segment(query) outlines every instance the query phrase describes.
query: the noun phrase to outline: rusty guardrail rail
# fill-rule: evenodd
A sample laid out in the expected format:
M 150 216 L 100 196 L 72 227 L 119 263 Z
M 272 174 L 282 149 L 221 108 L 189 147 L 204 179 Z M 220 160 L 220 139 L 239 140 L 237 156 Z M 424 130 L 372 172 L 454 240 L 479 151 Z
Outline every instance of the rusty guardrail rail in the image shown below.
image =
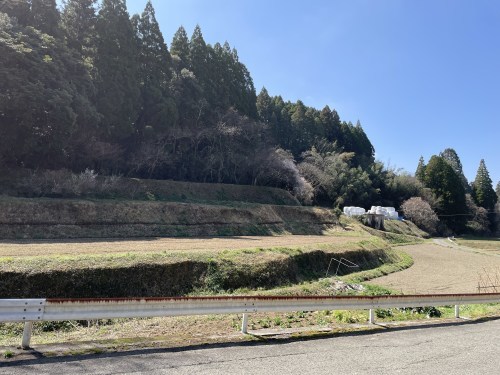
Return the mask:
M 455 305 L 455 316 L 459 318 L 459 306 L 469 304 L 500 303 L 500 293 L 483 293 L 476 294 L 400 295 L 368 296 L 252 296 L 137 298 L 77 299 L 0 299 L 0 322 L 25 322 L 22 347 L 29 348 L 31 338 L 33 322 L 38 321 L 82 320 L 192 315 L 221 314 L 243 314 L 242 332 L 247 333 L 248 314 L 262 312 L 316 311 L 321 310 L 370 310 L 369 322 L 374 323 L 375 318 L 374 309 L 382 308 Z

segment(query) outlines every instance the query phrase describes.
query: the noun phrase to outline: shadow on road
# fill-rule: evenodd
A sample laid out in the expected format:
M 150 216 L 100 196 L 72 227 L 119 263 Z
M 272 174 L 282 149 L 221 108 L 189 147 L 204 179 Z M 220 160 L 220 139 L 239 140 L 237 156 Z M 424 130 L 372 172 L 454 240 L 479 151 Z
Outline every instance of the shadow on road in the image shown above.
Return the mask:
M 274 336 L 265 336 L 253 335 L 258 341 L 233 342 L 200 344 L 180 347 L 166 348 L 144 348 L 129 350 L 118 352 L 106 352 L 95 354 L 73 355 L 67 355 L 48 357 L 42 352 L 33 350 L 25 352 L 36 358 L 13 360 L 4 362 L 0 361 L 0 367 L 22 366 L 26 366 L 38 364 L 46 364 L 62 362 L 71 362 L 87 360 L 91 360 L 97 358 L 115 358 L 139 355 L 149 355 L 157 353 L 171 353 L 186 352 L 194 350 L 215 349 L 234 347 L 249 347 L 267 345 L 280 345 L 298 341 L 324 340 L 339 337 L 368 336 L 384 334 L 394 332 L 441 328 L 456 326 L 473 325 L 479 324 L 490 321 L 500 320 L 500 317 L 487 317 L 474 320 L 457 320 L 442 322 L 421 323 L 411 322 L 412 325 L 394 326 L 390 324 L 376 323 L 377 328 L 362 331 L 340 332 L 324 332 L 306 333 L 305 336 L 295 337 L 287 337 L 281 334 Z

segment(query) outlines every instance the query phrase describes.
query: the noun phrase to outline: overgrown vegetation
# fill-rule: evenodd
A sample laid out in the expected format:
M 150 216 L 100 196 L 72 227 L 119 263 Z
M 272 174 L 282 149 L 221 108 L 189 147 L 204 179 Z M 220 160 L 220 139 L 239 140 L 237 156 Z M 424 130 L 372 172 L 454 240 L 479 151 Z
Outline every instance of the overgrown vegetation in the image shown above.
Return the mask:
M 5 87 L 0 105 L 0 127 L 3 135 L 0 145 L 0 162 L 8 168 L 57 169 L 66 168 L 79 173 L 88 169 L 106 175 L 117 173 L 134 177 L 190 181 L 273 186 L 288 189 L 304 202 L 311 202 L 313 195 L 312 187 L 301 175 L 296 165 L 301 154 L 318 142 L 337 143 L 347 152 L 354 152 L 356 156 L 350 167 L 368 167 L 373 157 L 373 148 L 360 125 L 341 122 L 336 112 L 326 107 L 321 111 L 307 107 L 301 102 L 285 102 L 280 97 L 270 98 L 264 88 L 258 98 L 249 71 L 239 59 L 237 51 L 227 43 L 210 45 L 205 42 L 200 26 L 196 26 L 190 39 L 182 26 L 178 29 L 168 49 L 157 22 L 152 4 L 148 1 L 142 14 L 129 17 L 124 0 L 104 0 L 96 10 L 96 0 L 68 0 L 60 12 L 55 1 L 6 1 L 1 11 L 0 24 L 1 79 Z
M 87 169 L 80 173 L 74 173 L 68 170 L 26 170 L 0 176 L 0 194 L 11 196 L 34 198 L 44 197 L 53 198 L 83 198 L 161 201 L 208 203 L 223 203 L 227 205 L 236 205 L 240 202 L 283 205 L 299 205 L 298 201 L 287 191 L 280 189 L 268 187 L 222 184 L 207 184 L 166 180 L 153 180 L 130 178 L 118 175 L 100 176 L 93 170 Z
M 404 215 L 410 220 L 424 230 L 431 234 L 437 234 L 437 227 L 439 220 L 437 216 L 427 202 L 423 200 L 419 197 L 415 197 L 403 202 L 401 208 Z
M 429 232 L 444 235 L 467 233 L 478 235 L 488 235 L 496 230 L 496 218 L 498 214 L 494 212 L 498 197 L 495 193 L 484 160 L 481 160 L 476 177 L 473 183 L 469 184 L 463 173 L 461 162 L 455 150 L 449 148 L 441 152 L 439 156 L 433 155 L 426 166 L 421 156 L 415 175 L 425 187 L 420 195 L 422 200 L 413 198 L 403 203 L 404 211 L 415 220 L 417 224 Z
M 58 354 L 68 355 L 95 353 L 108 350 L 113 351 L 152 346 L 173 347 L 182 347 L 189 343 L 189 345 L 212 343 L 215 331 L 219 340 L 226 341 L 234 340 L 234 334 L 241 329 L 241 315 L 211 315 L 203 317 L 176 317 L 141 319 L 117 319 L 93 321 L 88 323 L 73 321 L 65 323 L 72 329 L 55 331 L 43 331 L 40 323 L 34 323 L 33 345 L 67 342 L 93 341 L 95 346 L 77 350 L 71 349 Z M 359 325 L 365 325 L 368 318 L 368 311 L 334 311 L 324 310 L 315 312 L 259 313 L 250 315 L 248 325 L 249 330 L 268 329 L 276 329 L 277 333 L 286 329 L 299 329 L 291 336 L 313 336 L 325 328 L 334 332 L 352 331 L 362 329 Z M 444 319 L 454 318 L 454 306 L 396 309 L 376 309 L 377 321 L 382 322 L 414 321 L 428 319 L 437 315 Z M 0 324 L 0 346 L 6 347 L 3 353 L 5 358 L 15 357 L 20 350 L 13 349 L 18 346 L 22 336 L 23 324 L 19 323 Z M 497 316 L 500 312 L 500 304 L 485 304 L 483 305 L 465 305 L 460 307 L 461 315 L 473 319 L 491 316 Z M 255 339 L 251 336 L 238 336 L 238 341 L 245 339 Z M 40 347 L 41 352 L 48 356 L 57 354 L 53 352 L 46 352 Z M 212 332 L 209 336 L 200 336 L 200 332 Z M 367 325 L 363 329 L 374 329 Z M 352 326 L 353 322 L 359 326 Z
M 206 44 L 200 27 L 196 26 L 190 38 L 183 27 L 179 28 L 168 48 L 161 33 L 151 1 L 146 2 L 144 12 L 130 17 L 124 0 L 104 0 L 97 6 L 97 0 L 67 0 L 59 11 L 55 1 L 6 0 L 0 12 L 0 81 L 4 84 L 0 93 L 0 171 L 18 171 L 27 168 L 35 171 L 23 184 L 23 195 L 64 197 L 95 196 L 113 197 L 124 180 L 114 176 L 276 187 L 290 191 L 301 203 L 341 207 L 347 205 L 368 207 L 372 205 L 392 206 L 399 209 L 402 202 L 413 197 L 422 197 L 438 215 L 441 223 L 435 229 L 441 233 L 470 231 L 483 234 L 483 218 L 465 206 L 464 193 L 470 193 L 476 205 L 488 210 L 489 231 L 494 233 L 492 208 L 496 200 L 483 160 L 473 187 L 468 185 L 455 152 L 448 148 L 425 165 L 422 158 L 416 176 L 389 168 L 374 159 L 374 148 L 360 124 L 342 121 L 337 111 L 326 106 L 321 110 L 307 106 L 301 101 L 291 102 L 269 94 L 264 87 L 257 96 L 250 73 L 228 43 Z M 154 200 L 158 195 L 146 189 L 133 198 Z
M 162 236 L 180 237 L 197 236 L 220 236 L 294 234 L 321 234 L 338 224 L 338 218 L 332 210 L 308 207 L 277 205 L 264 205 L 240 202 L 231 204 L 213 201 L 208 204 L 169 202 L 153 200 L 143 202 L 124 200 L 91 200 L 0 198 L 0 238 L 6 239 L 95 238 L 153 237 Z M 245 189 L 234 188 L 222 190 L 244 197 Z M 280 194 L 272 195 L 273 191 L 261 200 L 279 198 Z M 257 200 L 259 192 L 251 191 L 246 199 L 251 199 L 255 195 Z
M 371 269 L 384 264 L 398 263 L 401 259 L 398 255 L 385 248 L 385 242 L 375 237 L 363 241 L 294 248 L 249 249 L 234 251 L 210 252 L 178 252 L 107 254 L 102 255 L 90 254 L 70 256 L 44 256 L 10 257 L 0 259 L 0 271 L 2 275 L 0 294 L 1 298 L 54 297 L 110 297 L 145 296 L 170 296 L 181 295 L 197 290 L 205 290 L 209 292 L 228 291 L 244 287 L 252 289 L 281 285 L 316 279 L 325 273 L 332 256 L 339 256 L 358 264 L 361 269 Z M 351 270 L 341 270 L 341 275 Z

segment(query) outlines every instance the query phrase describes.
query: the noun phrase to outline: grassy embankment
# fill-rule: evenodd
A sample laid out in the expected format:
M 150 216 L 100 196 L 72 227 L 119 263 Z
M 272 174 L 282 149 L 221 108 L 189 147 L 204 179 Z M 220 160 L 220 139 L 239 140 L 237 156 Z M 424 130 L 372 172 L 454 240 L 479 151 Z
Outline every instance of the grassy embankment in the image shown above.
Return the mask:
M 78 175 L 72 174 L 68 171 L 61 173 L 55 171 L 51 173 L 28 171 L 0 171 L 0 195 L 5 197 L 34 198 L 71 198 L 119 200 L 181 202 L 185 203 L 220 204 L 231 206 L 238 205 L 242 202 L 264 204 L 296 206 L 301 204 L 289 192 L 282 189 L 258 186 L 221 184 L 213 184 L 164 180 L 154 180 L 119 177 L 107 177 L 99 176 L 90 181 L 86 180 L 81 181 Z
M 411 258 L 397 249 L 388 250 L 389 242 L 393 245 L 422 241 L 410 235 L 415 230 L 410 223 L 390 223 L 398 233 L 389 234 L 369 229 L 370 234 L 356 221 L 341 217 L 340 224 L 344 232 L 330 232 L 335 236 L 343 236 L 348 242 L 335 244 L 299 247 L 284 247 L 264 249 L 253 248 L 247 249 L 186 253 L 181 255 L 203 262 L 208 261 L 214 272 L 205 275 L 204 283 L 191 291 L 189 295 L 213 294 L 323 295 L 328 294 L 382 294 L 391 292 L 379 287 L 367 286 L 361 291 L 346 290 L 340 291 L 334 289 L 339 280 L 349 283 L 355 283 L 408 267 L 412 264 Z M 83 349 L 70 349 L 63 354 L 78 354 L 145 346 L 179 346 L 218 341 L 245 340 L 250 338 L 237 335 L 242 316 L 230 315 L 220 316 L 105 320 L 82 326 L 79 322 L 41 323 L 35 325 L 34 344 L 91 340 L 92 344 Z M 381 246 L 389 255 L 385 262 L 374 267 L 367 263 L 367 269 L 338 277 L 324 277 L 324 270 L 310 268 L 305 272 L 299 272 L 300 277 L 293 282 L 281 279 L 275 287 L 266 282 L 264 286 L 241 286 L 237 288 L 225 286 L 224 282 L 234 279 L 234 270 L 256 266 L 259 275 L 263 272 L 262 266 L 269 261 L 277 267 L 280 263 L 279 257 L 304 257 L 318 259 L 317 250 L 332 256 L 352 252 L 358 256 L 365 251 L 376 250 Z M 315 312 L 293 312 L 282 314 L 252 314 L 249 321 L 249 329 L 273 328 L 280 330 L 285 328 L 305 330 L 312 334 L 316 334 L 324 329 L 331 333 L 355 329 L 369 329 L 363 325 L 367 319 L 367 311 L 319 311 Z M 106 258 L 112 264 L 129 267 L 137 261 L 140 265 L 162 257 L 173 259 L 180 254 L 163 254 L 142 252 L 137 254 L 82 255 L 76 258 L 64 256 L 46 257 L 44 265 L 38 263 L 42 258 L 32 257 L 12 259 L 10 263 L 11 270 L 22 271 L 22 267 L 70 269 L 83 266 L 91 268 L 102 264 Z M 383 322 L 424 319 L 430 315 L 439 314 L 447 319 L 453 317 L 453 307 L 443 307 L 438 309 L 399 309 L 377 310 L 377 320 Z M 472 318 L 500 314 L 499 305 L 461 306 L 461 314 Z M 22 324 L 6 324 L 0 326 L 3 338 L 0 342 L 2 346 L 17 345 L 22 331 Z M 255 260 L 260 258 L 264 262 L 256 265 Z M 257 275 L 246 274 L 250 279 Z M 362 324 L 353 328 L 352 323 Z M 217 331 L 216 338 L 210 335 Z M 10 348 L 5 353 L 14 353 Z M 200 332 L 206 333 L 200 337 Z
M 234 250 L 189 252 L 185 251 L 130 252 L 126 253 L 5 257 L 0 258 L 0 271 L 2 278 L 0 285 L 0 297 L 5 298 L 53 297 L 116 297 L 139 296 L 170 296 L 188 294 L 196 290 L 208 292 L 231 291 L 240 288 L 266 288 L 297 283 L 303 281 L 316 279 L 324 275 L 332 257 L 345 258 L 359 265 L 360 269 L 370 272 L 387 273 L 395 264 L 399 264 L 403 259 L 402 253 L 387 248 L 387 242 L 377 237 L 368 237 L 362 240 L 348 238 L 339 243 L 268 248 L 253 248 Z M 340 273 L 346 273 L 347 269 L 341 269 Z
M 277 247 L 174 252 L 164 249 L 134 251 L 134 241 L 130 241 L 127 252 L 66 254 L 4 256 L 0 258 L 0 271 L 2 278 L 0 293 L 1 297 L 86 297 L 191 295 L 208 294 L 331 294 L 332 277 L 324 277 L 328 264 L 332 257 L 343 257 L 357 264 L 360 271 L 349 275 L 349 282 L 358 282 L 409 267 L 413 262 L 407 255 L 390 247 L 399 244 L 421 241 L 418 231 L 409 223 L 390 223 L 396 233 L 368 230 L 356 221 L 343 217 L 339 220 L 331 210 L 293 206 L 267 205 L 245 202 L 226 203 L 210 199 L 202 204 L 159 201 L 94 200 L 2 198 L 0 202 L 0 232 L 5 237 L 38 237 L 47 238 L 70 237 L 102 237 L 132 235 L 169 235 L 186 236 L 197 235 L 304 234 L 326 234 L 324 243 Z M 100 322 L 96 335 L 81 332 L 83 328 L 77 322 L 43 323 L 36 326 L 35 342 L 59 341 L 66 333 L 80 337 L 109 339 L 109 335 L 124 337 L 132 331 L 125 329 L 123 333 L 116 333 L 113 327 L 154 324 L 158 319 L 144 321 L 136 320 Z M 252 318 L 251 327 L 256 328 L 270 327 L 269 318 L 277 325 L 304 326 L 324 313 L 290 313 L 286 319 L 277 315 Z M 232 318 L 227 317 L 199 319 L 191 317 L 163 320 L 175 328 L 164 331 L 170 335 L 180 326 L 210 325 L 212 320 L 223 322 L 232 319 L 231 330 L 237 325 Z M 5 338 L 0 345 L 5 345 L 18 334 L 19 325 L 1 325 Z M 2 246 L 24 243 L 15 240 L 6 240 Z M 346 320 L 345 313 L 332 315 L 339 321 Z M 384 290 L 367 287 L 366 293 L 378 293 Z M 339 268 L 339 275 L 347 274 L 350 270 Z M 94 240 L 97 249 L 102 240 Z
M 9 239 L 0 244 L 0 271 L 2 275 L 0 286 L 0 298 L 42 297 L 95 297 L 170 296 L 191 293 L 195 290 L 234 290 L 240 288 L 266 288 L 296 283 L 317 278 L 324 274 L 332 256 L 343 257 L 359 265 L 361 270 L 370 270 L 383 266 L 388 267 L 401 261 L 400 256 L 389 248 L 392 244 L 414 242 L 419 234 L 409 223 L 394 223 L 395 229 L 399 234 L 370 230 L 353 220 L 337 217 L 332 210 L 322 208 L 240 202 L 229 205 L 214 201 L 210 204 L 151 201 L 27 198 L 0 198 L 0 238 Z M 169 236 L 235 236 L 290 234 L 328 234 L 318 244 L 293 244 L 277 247 L 251 247 L 237 250 L 173 251 L 168 247 L 148 250 L 139 249 L 132 240 L 123 252 L 100 252 L 98 247 L 109 246 L 109 241 L 94 238 L 115 238 Z M 24 239 L 27 249 L 31 238 L 80 238 L 93 237 L 95 249 L 91 254 L 77 251 L 71 254 L 52 252 L 19 256 L 12 253 L 2 256 L 2 248 L 22 244 L 18 238 Z M 230 191 L 233 198 L 245 196 L 255 200 L 270 189 L 265 188 L 206 185 L 203 197 L 216 199 L 222 189 Z M 160 189 L 189 190 L 185 183 L 140 181 L 158 187 L 154 194 L 160 195 Z M 273 189 L 274 202 L 283 201 L 288 193 Z M 203 188 L 196 183 L 195 195 Z M 20 255 L 27 251 L 18 247 Z
M 56 239 L 79 238 L 121 238 L 171 236 L 177 237 L 210 236 L 264 235 L 283 234 L 322 234 L 324 230 L 338 225 L 338 220 L 331 210 L 311 207 L 272 205 L 238 202 L 231 205 L 219 203 L 210 204 L 144 201 L 61 199 L 40 198 L 36 199 L 20 198 L 2 198 L 0 202 L 0 239 Z

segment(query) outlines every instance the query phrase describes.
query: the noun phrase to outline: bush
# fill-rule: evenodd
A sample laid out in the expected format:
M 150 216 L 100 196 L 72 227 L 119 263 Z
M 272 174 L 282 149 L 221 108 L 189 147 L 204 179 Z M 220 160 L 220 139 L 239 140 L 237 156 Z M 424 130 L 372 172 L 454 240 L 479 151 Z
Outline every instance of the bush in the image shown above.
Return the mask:
M 99 177 L 95 171 L 88 168 L 77 175 L 66 169 L 56 170 L 35 171 L 21 181 L 17 187 L 25 195 L 31 197 L 53 197 L 72 198 L 86 196 L 107 196 L 113 193 L 120 181 L 121 176 L 115 176 Z
M 474 202 L 470 194 L 466 194 L 466 202 L 467 208 L 471 216 L 470 217 L 466 224 L 466 228 L 469 233 L 475 235 L 482 236 L 491 235 L 490 226 L 490 222 L 488 218 L 488 212 L 485 208 L 477 206 Z
M 401 308 L 398 310 L 408 312 L 414 314 L 424 314 L 429 318 L 436 317 L 440 317 L 441 315 L 441 311 L 435 307 L 433 306 L 428 306 L 424 307 L 413 307 Z
M 437 233 L 437 228 L 439 223 L 439 219 L 428 203 L 419 197 L 414 197 L 405 201 L 401 206 L 401 208 L 406 218 L 410 220 L 420 228 L 425 231 L 431 234 Z

